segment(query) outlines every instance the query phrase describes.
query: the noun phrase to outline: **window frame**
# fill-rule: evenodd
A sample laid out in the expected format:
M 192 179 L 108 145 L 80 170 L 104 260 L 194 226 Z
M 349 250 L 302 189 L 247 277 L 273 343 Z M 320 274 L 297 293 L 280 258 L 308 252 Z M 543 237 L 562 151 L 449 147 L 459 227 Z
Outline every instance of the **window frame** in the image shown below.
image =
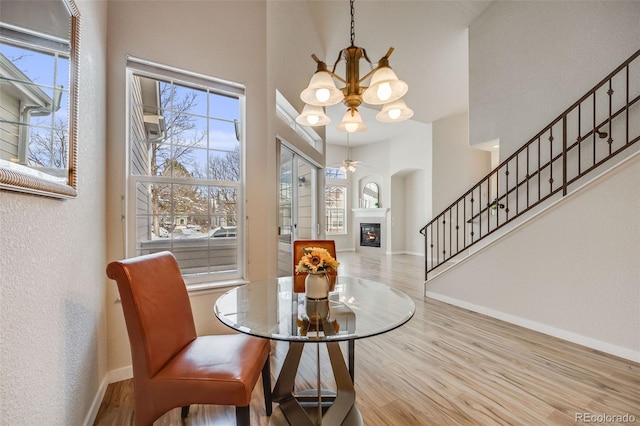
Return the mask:
M 136 191 L 139 183 L 196 185 L 204 187 L 229 187 L 235 189 L 237 201 L 235 215 L 237 233 L 236 242 L 236 258 L 235 269 L 231 271 L 218 272 L 210 270 L 204 273 L 182 274 L 189 290 L 213 288 L 246 282 L 246 232 L 245 209 L 246 177 L 246 98 L 244 85 L 234 83 L 133 57 L 127 57 L 126 74 L 126 151 L 125 160 L 126 164 L 125 215 L 125 257 L 138 256 L 138 236 L 136 230 L 138 216 Z M 237 132 L 239 136 L 239 174 L 238 181 L 218 181 L 208 178 L 153 176 L 149 173 L 145 174 L 133 174 L 131 161 L 132 147 L 132 84 L 135 75 L 175 84 L 191 89 L 204 91 L 207 97 L 211 94 L 227 96 L 237 99 L 239 110 L 239 120 Z M 207 113 L 206 120 L 217 118 Z M 222 240 L 211 236 L 210 241 Z M 176 240 L 168 239 L 172 245 Z
M 345 172 L 341 172 L 344 178 L 334 177 L 328 177 L 327 174 L 330 170 L 340 170 L 336 168 L 325 167 L 325 177 L 324 200 L 325 231 L 326 235 L 344 235 L 348 234 L 348 178 Z M 327 192 L 329 188 L 339 188 L 342 190 L 344 203 L 343 212 L 343 230 L 340 232 L 335 232 L 329 231 L 329 226 L 330 224 L 328 212 L 330 210 L 340 210 L 336 208 L 330 208 L 327 199 Z

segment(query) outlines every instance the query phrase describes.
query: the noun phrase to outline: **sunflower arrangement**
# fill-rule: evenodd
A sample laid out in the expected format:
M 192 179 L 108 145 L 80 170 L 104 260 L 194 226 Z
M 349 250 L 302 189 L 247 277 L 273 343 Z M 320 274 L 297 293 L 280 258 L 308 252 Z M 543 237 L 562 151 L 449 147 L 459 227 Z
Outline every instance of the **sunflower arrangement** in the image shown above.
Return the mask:
M 303 250 L 303 255 L 296 267 L 296 273 L 314 273 L 325 272 L 329 270 L 338 270 L 339 262 L 333 258 L 329 252 L 325 248 L 311 247 L 305 247 Z

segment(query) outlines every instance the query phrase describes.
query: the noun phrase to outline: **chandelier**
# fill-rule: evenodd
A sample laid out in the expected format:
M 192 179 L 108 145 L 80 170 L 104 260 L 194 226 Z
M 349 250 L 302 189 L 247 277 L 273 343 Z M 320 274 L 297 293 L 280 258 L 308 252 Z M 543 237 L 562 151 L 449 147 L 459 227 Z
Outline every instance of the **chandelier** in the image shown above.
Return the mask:
M 399 80 L 389 65 L 389 57 L 395 48 L 391 47 L 375 66 L 368 58 L 365 49 L 354 45 L 355 36 L 354 15 L 354 0 L 350 0 L 351 30 L 351 45 L 341 51 L 331 71 L 328 70 L 326 63 L 318 59 L 315 54 L 311 55 L 317 64 L 317 69 L 306 89 L 301 92 L 300 97 L 305 103 L 302 113 L 295 119 L 300 125 L 315 126 L 327 125 L 331 121 L 324 111 L 323 107 L 333 105 L 342 101 L 347 108 L 346 112 L 337 129 L 342 131 L 351 132 L 365 131 L 367 128 L 357 108 L 364 102 L 373 105 L 382 105 L 382 109 L 376 115 L 377 120 L 384 122 L 397 122 L 405 120 L 413 116 L 413 111 L 407 107 L 402 98 L 408 90 L 408 85 L 403 81 Z M 359 62 L 363 58 L 374 68 L 361 78 L 359 74 Z M 343 59 L 346 63 L 346 77 L 342 78 L 335 73 L 337 64 Z M 369 87 L 360 85 L 371 76 Z M 341 88 L 337 89 L 334 79 L 345 85 Z

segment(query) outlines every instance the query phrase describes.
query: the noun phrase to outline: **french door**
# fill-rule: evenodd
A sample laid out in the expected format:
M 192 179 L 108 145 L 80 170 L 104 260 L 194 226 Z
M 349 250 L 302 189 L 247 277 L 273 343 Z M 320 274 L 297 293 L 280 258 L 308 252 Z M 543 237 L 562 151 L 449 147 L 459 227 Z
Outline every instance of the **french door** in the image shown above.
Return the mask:
M 288 146 L 284 141 L 280 141 L 279 193 L 278 276 L 291 275 L 293 270 L 292 249 L 292 242 L 297 239 L 317 239 L 317 180 L 318 168 L 308 160 Z

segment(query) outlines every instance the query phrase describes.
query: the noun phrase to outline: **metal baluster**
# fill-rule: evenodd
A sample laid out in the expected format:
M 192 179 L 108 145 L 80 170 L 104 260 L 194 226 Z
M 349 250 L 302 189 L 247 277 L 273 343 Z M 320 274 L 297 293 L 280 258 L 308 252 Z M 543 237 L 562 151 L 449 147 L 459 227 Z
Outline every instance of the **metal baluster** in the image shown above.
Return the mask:
M 499 214 L 498 207 L 499 203 L 498 200 L 500 195 L 499 188 L 499 173 L 500 167 L 497 167 L 495 173 L 494 172 L 496 185 L 496 197 L 494 201 L 496 210 L 495 209 L 496 215 L 496 229 L 499 225 L 498 212 Z M 490 214 L 488 214 L 488 219 L 489 221 Z M 488 185 L 489 187 L 489 183 L 488 181 Z
M 578 148 L 578 155 L 577 153 L 578 161 L 578 175 L 581 175 L 581 147 L 582 143 L 581 138 L 581 103 L 579 103 L 578 106 L 578 134 L 577 138 Z
M 540 137 L 538 137 L 537 142 L 537 146 L 538 150 L 537 154 L 538 168 L 537 167 L 538 173 L 537 177 L 538 187 L 538 197 L 537 201 L 541 200 L 541 175 L 540 164 L 541 146 L 541 142 Z
M 439 219 L 439 216 L 435 223 L 436 235 L 436 262 L 439 266 L 440 262 L 440 261 L 439 254 L 440 256 L 439 229 L 438 223 Z
M 563 118 L 563 133 L 562 137 L 563 149 L 563 158 L 562 162 L 563 172 L 563 196 L 566 196 L 567 192 L 567 123 L 567 119 L 566 114 Z
M 478 214 L 479 220 L 479 239 L 482 239 L 482 213 L 481 215 L 482 207 L 482 200 L 481 195 L 482 189 L 482 181 L 478 187 L 478 192 L 479 190 L 478 198 L 478 202 L 479 216 Z
M 449 256 L 451 257 L 453 252 L 452 235 L 452 209 L 449 209 L 449 252 Z
M 505 181 L 505 223 L 509 221 L 509 188 L 508 184 L 509 176 L 509 163 L 506 164 Z M 516 166 L 517 164 L 518 158 L 517 156 L 515 157 L 516 161 Z M 517 181 L 516 183 L 516 189 L 517 187 Z M 517 195 L 517 190 L 516 193 Z
M 552 144 L 554 139 L 553 136 L 553 127 L 554 126 L 550 127 L 549 146 L 549 156 L 550 154 L 549 163 L 550 176 L 549 181 L 549 188 L 550 194 L 553 193 L 553 149 Z
M 516 189 L 516 208 L 515 206 L 516 212 L 516 217 L 519 213 L 519 186 L 520 188 L 519 181 L 519 163 L 520 153 L 516 158 L 516 176 L 515 180 L 516 184 L 515 191 Z
M 596 111 L 596 92 L 594 89 L 593 96 L 593 161 L 592 165 L 596 165 Z
M 529 145 L 527 145 L 526 152 L 526 184 L 527 188 L 526 197 L 526 209 L 530 208 L 529 207 L 530 186 L 529 183 L 530 183 L 529 170 L 530 164 Z
M 467 205 L 466 198 L 466 194 L 464 198 L 463 210 L 464 218 L 463 216 L 464 221 L 463 221 L 465 229 L 464 235 L 465 237 L 465 248 L 466 246 L 466 230 L 467 224 L 466 205 Z M 472 241 L 473 243 L 473 227 L 471 223 L 470 228 L 471 243 Z
M 459 246 L 459 222 L 460 224 L 459 218 L 460 220 L 459 213 L 459 203 L 460 202 L 456 203 L 456 253 L 458 253 L 460 251 Z
M 446 218 L 446 212 L 442 214 L 442 222 L 443 246 L 442 250 L 443 258 L 443 262 L 446 262 L 447 259 L 446 254 L 446 225 L 447 223 Z
M 613 141 L 612 134 L 612 96 L 614 92 L 612 88 L 612 79 L 609 79 L 609 88 L 607 92 L 607 93 L 609 97 L 609 116 L 608 120 L 609 128 L 609 137 L 608 142 L 607 140 L 609 146 L 608 150 L 610 156 L 612 152 L 612 145 Z
M 629 66 L 627 63 L 626 68 L 626 103 L 625 107 L 626 111 L 626 144 L 629 144 Z

